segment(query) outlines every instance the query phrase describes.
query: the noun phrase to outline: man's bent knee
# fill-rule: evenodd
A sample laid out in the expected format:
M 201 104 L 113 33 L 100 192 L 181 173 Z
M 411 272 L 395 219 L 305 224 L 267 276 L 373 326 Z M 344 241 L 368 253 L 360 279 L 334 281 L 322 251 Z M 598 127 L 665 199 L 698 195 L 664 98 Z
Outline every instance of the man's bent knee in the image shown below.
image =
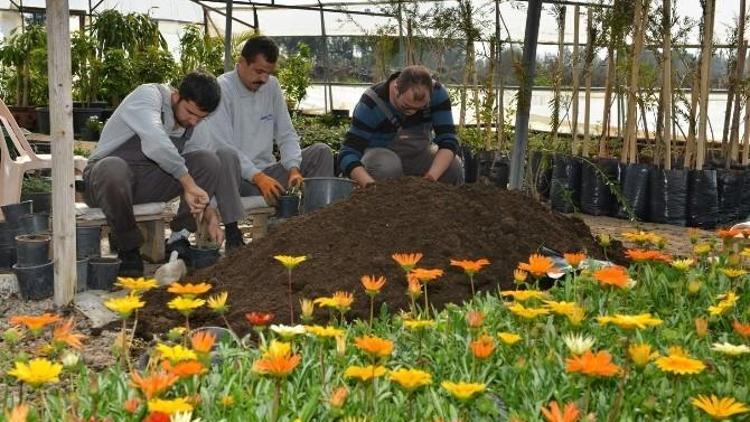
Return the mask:
M 400 158 L 394 151 L 384 148 L 373 148 L 366 151 L 362 159 L 362 162 L 369 174 L 376 180 L 381 180 L 402 177 L 404 173 L 402 163 Z

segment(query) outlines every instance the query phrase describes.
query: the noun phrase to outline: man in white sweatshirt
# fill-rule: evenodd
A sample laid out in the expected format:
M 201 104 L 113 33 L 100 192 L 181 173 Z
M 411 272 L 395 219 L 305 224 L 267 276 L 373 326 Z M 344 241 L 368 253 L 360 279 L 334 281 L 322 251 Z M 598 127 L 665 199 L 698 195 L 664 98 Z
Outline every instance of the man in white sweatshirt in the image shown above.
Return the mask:
M 263 195 L 270 205 L 287 187 L 300 186 L 304 177 L 333 177 L 333 154 L 327 145 L 320 143 L 301 149 L 298 135 L 293 127 L 279 82 L 272 74 L 275 70 L 280 50 L 271 38 L 259 36 L 248 40 L 245 44 L 235 69 L 217 78 L 222 92 L 219 107 L 196 131 L 194 138 L 207 142 L 214 149 L 229 145 L 237 150 L 241 171 L 237 174 L 241 196 Z M 235 216 L 230 221 L 224 220 L 228 245 L 237 243 L 238 232 L 235 222 L 245 217 L 243 213 Z M 279 150 L 280 162 L 274 155 L 274 142 Z

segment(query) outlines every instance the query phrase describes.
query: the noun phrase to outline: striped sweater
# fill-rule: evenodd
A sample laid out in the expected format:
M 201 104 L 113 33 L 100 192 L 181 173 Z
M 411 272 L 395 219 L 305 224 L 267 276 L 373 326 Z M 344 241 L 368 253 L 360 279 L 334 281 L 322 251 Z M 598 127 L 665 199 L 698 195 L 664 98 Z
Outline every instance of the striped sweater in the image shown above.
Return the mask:
M 353 169 L 362 165 L 361 159 L 366 149 L 374 147 L 387 147 L 395 140 L 398 127 L 392 124 L 371 98 L 363 94 L 353 113 L 352 124 L 346 135 L 343 146 L 339 155 L 339 164 L 344 173 L 348 177 Z M 399 73 L 394 73 L 387 81 L 374 85 L 372 88 L 391 110 L 398 120 L 403 128 L 415 127 L 428 123 L 432 124 L 434 135 L 433 142 L 441 149 L 448 149 L 456 153 L 459 146 L 452 115 L 450 98 L 446 89 L 439 83 L 434 83 L 433 89 L 430 99 L 429 108 L 410 116 L 406 116 L 395 109 L 389 101 L 389 83 L 397 77 Z

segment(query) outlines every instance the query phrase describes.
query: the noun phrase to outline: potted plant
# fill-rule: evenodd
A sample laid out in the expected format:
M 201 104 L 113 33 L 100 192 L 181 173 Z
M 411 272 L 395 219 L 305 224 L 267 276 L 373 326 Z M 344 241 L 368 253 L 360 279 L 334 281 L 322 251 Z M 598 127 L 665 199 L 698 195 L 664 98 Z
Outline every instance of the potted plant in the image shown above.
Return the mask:
M 31 200 L 33 204 L 33 210 L 36 212 L 49 212 L 51 209 L 51 186 L 52 188 L 51 178 L 37 175 L 27 175 L 22 182 L 22 188 L 21 201 Z
M 10 110 L 19 125 L 30 130 L 35 129 L 36 113 L 33 104 L 45 104 L 47 100 L 46 65 L 46 32 L 43 26 L 31 25 L 22 30 L 16 27 L 4 41 L 0 51 L 0 63 L 4 66 L 15 70 L 15 78 L 8 78 L 7 94 L 11 94 L 5 100 L 11 104 Z
M 84 129 L 81 134 L 82 140 L 90 142 L 96 142 L 100 139 L 101 132 L 104 126 L 104 122 L 102 122 L 98 116 L 90 116 L 87 121 Z
M 311 84 L 311 74 L 313 65 L 310 47 L 306 44 L 301 42 L 297 44 L 297 53 L 287 56 L 280 65 L 278 73 L 279 82 L 286 96 L 286 102 L 291 115 L 299 109 L 299 105 L 306 95 L 307 91 Z

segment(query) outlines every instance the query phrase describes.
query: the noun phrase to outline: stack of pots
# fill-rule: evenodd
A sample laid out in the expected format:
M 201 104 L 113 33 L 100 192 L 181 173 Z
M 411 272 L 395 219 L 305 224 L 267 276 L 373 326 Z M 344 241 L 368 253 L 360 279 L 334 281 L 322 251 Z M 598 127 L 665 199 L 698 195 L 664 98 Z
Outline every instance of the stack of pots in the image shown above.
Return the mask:
M 77 291 L 82 291 L 87 289 L 98 290 L 112 290 L 119 271 L 120 260 L 113 258 L 101 257 L 101 230 L 99 226 L 77 226 L 76 230 L 77 266 L 78 276 Z
M 54 291 L 54 265 L 50 257 L 49 213 L 32 214 L 32 201 L 25 201 L 20 203 L 1 206 L 5 220 L 4 235 L 0 236 L 0 242 L 8 242 L 8 236 L 13 235 L 13 245 L 15 249 L 15 263 L 11 266 L 17 278 L 21 296 L 26 300 L 39 300 L 51 297 Z

